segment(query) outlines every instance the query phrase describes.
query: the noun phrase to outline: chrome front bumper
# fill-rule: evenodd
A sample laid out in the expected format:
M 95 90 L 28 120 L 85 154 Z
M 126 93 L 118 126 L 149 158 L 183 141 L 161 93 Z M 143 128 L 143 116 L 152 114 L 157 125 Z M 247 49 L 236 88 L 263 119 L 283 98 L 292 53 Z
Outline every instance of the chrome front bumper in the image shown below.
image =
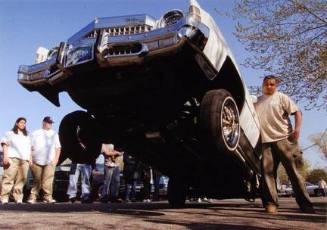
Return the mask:
M 20 65 L 18 72 L 18 81 L 26 88 L 30 90 L 36 90 L 44 84 L 54 85 L 64 80 L 68 77 L 72 75 L 82 67 L 98 68 L 111 66 L 123 66 L 130 65 L 134 63 L 142 63 L 145 57 L 158 55 L 170 54 L 177 48 L 185 43 L 186 39 L 192 42 L 192 39 L 200 34 L 202 37 L 200 44 L 195 44 L 198 48 L 203 49 L 208 38 L 209 30 L 204 24 L 198 22 L 196 27 L 189 24 L 185 19 L 166 27 L 147 31 L 140 31 L 143 33 L 128 34 L 123 31 L 117 36 L 113 36 L 113 31 L 106 29 L 100 30 L 98 34 L 94 34 L 90 37 L 78 39 L 71 43 L 67 42 L 62 42 L 59 47 L 57 52 L 47 60 L 41 63 L 32 65 Z

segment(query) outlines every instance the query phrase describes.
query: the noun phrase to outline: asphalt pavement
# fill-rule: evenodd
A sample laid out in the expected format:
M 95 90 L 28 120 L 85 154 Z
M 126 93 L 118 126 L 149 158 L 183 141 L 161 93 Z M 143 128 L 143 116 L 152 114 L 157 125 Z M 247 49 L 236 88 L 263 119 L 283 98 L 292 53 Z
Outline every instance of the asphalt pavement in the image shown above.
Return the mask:
M 46 204 L 40 203 L 31 205 L 26 203 L 18 205 L 13 203 L 4 205 L 0 205 L 0 229 L 70 229 L 171 229 L 189 229 L 194 230 L 201 229 L 222 229 L 226 230 L 245 229 L 254 229 L 258 230 L 267 229 L 293 229 L 314 230 L 316 229 L 327 230 L 327 198 L 318 197 L 312 199 L 315 206 L 316 214 L 307 214 L 300 212 L 295 202 L 294 198 L 281 198 L 279 212 L 275 215 L 265 213 L 259 199 L 252 203 L 241 199 L 215 200 L 211 203 L 204 202 L 200 203 L 194 202 L 187 202 L 185 208 L 175 209 L 171 209 L 166 201 L 147 203 L 136 203 L 104 204 L 97 202 L 90 204 L 72 203 L 67 203 Z

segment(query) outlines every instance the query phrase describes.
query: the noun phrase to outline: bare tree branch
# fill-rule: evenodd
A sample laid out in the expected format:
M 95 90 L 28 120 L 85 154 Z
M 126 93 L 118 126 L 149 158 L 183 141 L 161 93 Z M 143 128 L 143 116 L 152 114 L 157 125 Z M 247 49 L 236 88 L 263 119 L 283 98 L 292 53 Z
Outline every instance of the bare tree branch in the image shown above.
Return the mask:
M 282 78 L 281 89 L 290 94 L 295 100 L 304 102 L 306 108 L 327 109 L 327 0 L 237 0 L 234 9 L 233 17 L 239 20 L 234 33 L 239 40 L 252 55 L 245 58 L 244 65 L 251 68 L 264 70 L 268 74 L 272 73 L 277 74 Z

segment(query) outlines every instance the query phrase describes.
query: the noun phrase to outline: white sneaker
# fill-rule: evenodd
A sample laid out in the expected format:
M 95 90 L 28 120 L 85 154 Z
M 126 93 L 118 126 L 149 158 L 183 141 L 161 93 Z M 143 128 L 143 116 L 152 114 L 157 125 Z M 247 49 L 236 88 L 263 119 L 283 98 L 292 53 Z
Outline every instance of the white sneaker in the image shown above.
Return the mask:
M 1 204 L 8 204 L 8 200 L 1 200 Z
M 47 203 L 52 204 L 57 203 L 55 202 L 57 201 L 52 198 L 48 199 L 44 199 L 43 202 L 43 203 Z
M 18 204 L 22 204 L 23 203 L 22 200 L 16 200 L 15 203 Z
M 26 202 L 30 204 L 35 204 L 36 203 L 36 199 L 30 199 Z
M 203 201 L 208 203 L 212 203 L 213 201 L 211 198 L 209 199 L 205 197 L 204 196 Z
M 199 203 L 203 203 L 202 202 L 201 198 L 198 198 L 197 202 Z

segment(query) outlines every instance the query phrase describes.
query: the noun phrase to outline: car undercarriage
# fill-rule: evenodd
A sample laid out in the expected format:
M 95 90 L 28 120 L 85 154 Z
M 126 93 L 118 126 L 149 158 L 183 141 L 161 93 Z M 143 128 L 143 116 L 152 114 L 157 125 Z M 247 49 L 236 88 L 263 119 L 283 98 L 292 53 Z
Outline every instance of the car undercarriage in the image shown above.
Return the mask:
M 60 106 L 58 94 L 63 91 L 67 92 L 74 102 L 86 110 L 72 112 L 64 117 L 60 125 L 59 132 L 62 149 L 61 160 L 68 158 L 75 162 L 87 162 L 97 157 L 101 152 L 101 143 L 111 143 L 153 167 L 169 177 L 168 200 L 174 206 L 183 205 L 190 189 L 198 194 L 214 198 L 254 197 L 259 187 L 258 179 L 260 175 L 260 138 L 258 120 L 247 90 L 231 53 L 218 28 L 209 14 L 204 11 L 195 0 L 191 0 L 187 11 L 173 10 L 169 11 L 158 20 L 146 15 L 136 15 L 102 18 L 96 19 L 46 55 L 47 59 L 30 66 L 19 66 L 19 83 L 30 91 L 37 91 L 54 104 Z

